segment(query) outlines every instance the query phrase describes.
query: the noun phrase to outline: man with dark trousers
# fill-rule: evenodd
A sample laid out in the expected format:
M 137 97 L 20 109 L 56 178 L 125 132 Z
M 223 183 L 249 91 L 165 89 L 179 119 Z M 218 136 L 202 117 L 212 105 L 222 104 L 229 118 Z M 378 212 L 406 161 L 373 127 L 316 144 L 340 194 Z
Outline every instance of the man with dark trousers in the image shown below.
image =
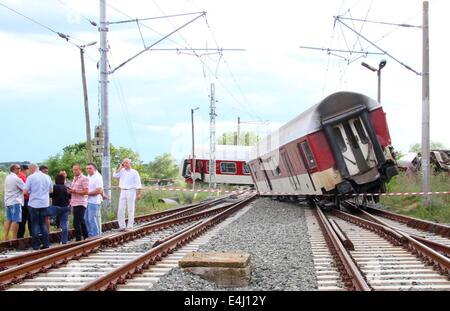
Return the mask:
M 18 238 L 24 238 L 25 232 L 26 227 L 28 227 L 28 232 L 30 237 L 31 235 L 31 223 L 29 217 L 28 207 L 29 195 L 27 194 L 28 195 L 24 195 L 24 204 L 22 207 L 22 220 L 19 226 L 17 237 Z M 20 168 L 20 172 L 19 172 L 18 176 L 25 184 L 27 178 L 29 174 L 29 166 L 25 164 L 22 164 Z
M 30 167 L 31 174 L 26 181 L 24 194 L 28 194 L 29 196 L 28 208 L 31 222 L 32 234 L 32 247 L 35 251 L 39 249 L 41 243 L 39 234 L 42 234 L 43 245 L 42 248 L 49 248 L 49 240 L 48 229 L 45 220 L 47 214 L 47 210 L 49 206 L 49 195 L 53 190 L 53 185 L 49 176 L 41 172 L 36 164 L 31 164 Z
M 70 206 L 72 206 L 73 212 L 73 225 L 75 232 L 76 241 L 81 241 L 83 237 L 84 239 L 88 238 L 88 232 L 86 224 L 84 219 L 84 215 L 86 210 L 88 201 L 89 185 L 89 179 L 83 175 L 80 164 L 74 164 L 72 167 L 73 174 L 74 176 L 71 187 L 67 189 L 71 196 Z

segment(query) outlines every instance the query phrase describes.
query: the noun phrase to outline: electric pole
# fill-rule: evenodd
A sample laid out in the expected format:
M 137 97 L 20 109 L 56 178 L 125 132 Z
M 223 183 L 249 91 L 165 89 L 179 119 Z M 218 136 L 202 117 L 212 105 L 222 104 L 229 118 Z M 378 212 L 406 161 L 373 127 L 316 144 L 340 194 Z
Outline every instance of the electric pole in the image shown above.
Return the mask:
M 429 121 L 430 113 L 429 90 L 429 20 L 428 11 L 429 5 L 428 1 L 423 1 L 423 57 L 422 80 L 422 146 L 421 150 L 422 156 L 422 192 L 430 192 L 430 139 L 430 119 Z M 423 198 L 423 203 L 426 207 L 430 207 L 431 202 L 428 193 Z
M 216 163 L 215 152 L 216 148 L 215 123 L 215 119 L 216 115 L 215 110 L 216 106 L 215 105 L 216 101 L 215 96 L 215 87 L 214 83 L 211 83 L 210 106 L 210 149 L 209 172 L 209 190 L 211 187 L 216 188 Z
M 93 162 L 93 157 L 92 148 L 91 137 L 90 122 L 89 107 L 87 90 L 86 75 L 85 71 L 84 52 L 84 46 L 80 48 L 81 68 L 82 76 L 82 80 L 84 99 L 84 100 L 86 127 L 87 149 L 89 162 Z
M 100 83 L 101 105 L 101 122 L 104 134 L 104 143 L 101 172 L 105 191 L 108 198 L 107 205 L 111 206 L 111 180 L 110 157 L 109 111 L 108 102 L 108 61 L 107 56 L 108 50 L 107 39 L 108 27 L 106 19 L 106 0 L 100 0 L 100 4 L 99 8 L 100 14 L 100 25 L 99 29 L 100 35 Z
M 194 136 L 195 138 L 194 131 L 194 112 L 200 108 L 198 107 L 194 108 L 196 109 L 191 109 L 191 115 L 192 135 L 192 164 L 191 168 L 192 174 L 192 187 L 193 191 L 195 191 L 196 170 L 196 162 L 195 153 Z M 195 197 L 195 193 L 194 192 L 194 197 Z
M 237 133 L 236 145 L 240 145 L 240 117 L 238 117 L 238 120 Z

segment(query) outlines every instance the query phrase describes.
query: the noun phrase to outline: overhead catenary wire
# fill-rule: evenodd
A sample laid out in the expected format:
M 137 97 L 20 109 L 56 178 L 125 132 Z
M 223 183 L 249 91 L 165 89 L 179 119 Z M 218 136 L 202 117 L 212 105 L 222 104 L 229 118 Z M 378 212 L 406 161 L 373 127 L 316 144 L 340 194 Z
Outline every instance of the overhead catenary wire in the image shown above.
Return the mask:
M 112 77 L 113 84 L 116 90 L 119 102 L 120 102 L 124 117 L 126 125 L 127 125 L 129 132 L 134 144 L 135 148 L 135 149 L 139 154 L 139 149 L 134 129 L 133 124 L 130 119 L 130 112 L 129 114 L 127 103 L 125 99 L 126 98 L 119 78 L 117 74 L 117 72 L 114 76 L 113 74 Z M 113 56 L 109 42 L 108 43 L 108 47 L 111 63 L 114 63 L 114 56 Z
M 369 20 L 368 21 L 367 17 L 364 19 L 356 19 L 358 18 L 340 16 L 340 19 L 350 20 L 355 21 L 357 21 L 365 23 L 373 23 L 385 25 L 402 27 L 411 28 L 422 28 L 422 26 L 418 25 L 414 25 L 403 23 L 395 23 L 379 21 Z
M 78 45 L 71 41 L 71 40 L 75 40 L 83 43 L 87 43 L 88 42 L 71 36 L 67 34 L 57 31 L 49 26 L 46 25 L 41 22 L 37 21 L 37 20 L 25 15 L 17 10 L 10 7 L 0 2 L 0 6 L 1 6 L 13 12 L 18 15 L 19 15 L 33 23 L 57 35 L 61 38 L 65 40 L 70 44 L 79 47 Z
M 386 51 L 360 33 L 355 30 L 342 21 L 338 16 L 334 17 L 343 25 L 355 33 L 363 39 L 368 42 L 374 47 L 384 53 L 395 61 L 403 66 L 407 69 L 413 72 L 418 75 L 420 75 L 422 74 L 418 72 L 395 57 L 391 54 Z
M 244 104 L 239 101 L 236 97 L 223 82 L 216 77 L 215 81 L 216 80 L 219 84 L 231 97 L 234 101 L 240 105 L 244 109 L 238 109 L 250 115 L 253 117 L 255 117 L 255 114 L 251 113 Z M 207 69 L 207 70 L 211 75 L 216 76 L 211 69 L 201 57 L 194 49 L 193 53 L 198 59 L 201 63 L 203 67 Z M 186 43 L 189 48 L 193 48 L 180 32 L 176 34 Z M 158 9 L 159 9 L 162 14 L 167 15 L 164 11 L 155 0 L 151 0 Z M 203 16 L 208 26 L 210 25 L 207 22 L 206 14 L 201 16 Z M 206 92 L 209 92 L 209 86 L 205 85 Z M 218 48 L 218 44 L 213 34 L 212 35 L 214 40 Z M 174 28 L 175 26 L 171 21 L 169 17 L 169 22 Z M 237 82 L 232 73 L 232 79 Z M 261 118 L 257 115 L 256 117 L 259 119 Z M 210 27 L 208 27 L 211 32 L 212 33 Z M 225 63 L 225 58 L 223 58 L 223 59 Z M 211 81 L 207 84 L 209 85 Z
M 76 13 L 82 17 L 84 19 L 90 23 L 91 25 L 96 27 L 97 25 L 97 23 L 92 20 L 88 18 L 83 14 L 79 12 L 79 11 L 68 5 L 68 4 L 61 0 L 55 0 L 58 2 L 63 6 L 64 6 L 70 10 Z

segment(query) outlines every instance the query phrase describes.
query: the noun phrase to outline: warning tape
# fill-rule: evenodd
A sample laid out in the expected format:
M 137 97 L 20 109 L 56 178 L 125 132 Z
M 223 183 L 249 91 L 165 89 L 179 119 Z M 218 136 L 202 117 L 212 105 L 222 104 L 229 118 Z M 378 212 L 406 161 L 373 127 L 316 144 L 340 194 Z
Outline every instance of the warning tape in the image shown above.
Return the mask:
M 336 195 L 332 194 L 314 195 L 298 193 L 299 192 L 278 192 L 274 191 L 268 192 L 259 192 L 255 190 L 232 190 L 210 189 L 191 189 L 178 187 L 156 186 L 149 186 L 145 187 L 142 187 L 141 190 L 171 191 L 186 192 L 193 192 L 200 193 L 198 192 L 209 193 L 225 193 L 230 194 L 247 192 L 248 193 L 257 193 L 258 195 L 265 196 L 271 195 L 274 196 L 282 196 L 280 195 L 289 196 L 328 196 L 333 197 Z M 428 195 L 449 195 L 450 191 L 437 191 L 433 192 L 401 192 L 379 193 L 370 193 L 342 194 L 338 196 L 351 196 L 355 197 L 360 196 L 405 196 Z M 113 186 L 112 189 L 120 189 L 116 186 Z
M 219 193 L 227 193 L 231 194 L 248 192 L 249 193 L 257 193 L 257 191 L 253 190 L 232 190 L 210 189 L 203 189 L 199 188 L 194 190 L 192 189 L 178 187 L 156 186 L 145 186 L 147 187 L 143 187 L 139 190 L 149 190 L 164 191 L 168 191 L 189 192 L 194 192 L 198 193 L 198 192 Z M 120 188 L 116 186 L 113 186 L 109 189 L 120 189 Z
M 338 196 L 355 196 L 353 197 L 360 196 L 405 196 L 426 195 L 441 195 L 450 194 L 450 191 L 441 191 L 439 192 L 403 192 L 381 193 L 371 193 L 349 194 L 341 194 Z M 307 195 L 299 193 L 277 192 L 259 192 L 259 195 L 279 195 L 300 196 L 316 196 L 314 195 Z M 320 196 L 336 196 L 332 194 L 325 194 Z

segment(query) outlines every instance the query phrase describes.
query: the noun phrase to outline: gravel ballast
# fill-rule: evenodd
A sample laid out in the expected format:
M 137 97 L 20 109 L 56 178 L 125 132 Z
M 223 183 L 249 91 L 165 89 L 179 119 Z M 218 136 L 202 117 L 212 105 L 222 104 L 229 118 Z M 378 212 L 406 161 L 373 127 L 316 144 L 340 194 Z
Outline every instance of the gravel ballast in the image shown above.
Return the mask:
M 250 286 L 234 289 L 236 290 L 317 290 L 317 284 L 307 228 L 304 216 L 304 207 L 297 204 L 280 202 L 265 198 L 260 198 L 251 203 L 252 207 L 243 215 L 219 231 L 205 244 L 200 247 L 199 251 L 205 252 L 210 251 L 242 251 L 250 253 L 252 269 Z M 230 288 L 222 288 L 202 279 L 198 276 L 187 272 L 182 272 L 180 268 L 174 268 L 150 290 L 234 290 Z

